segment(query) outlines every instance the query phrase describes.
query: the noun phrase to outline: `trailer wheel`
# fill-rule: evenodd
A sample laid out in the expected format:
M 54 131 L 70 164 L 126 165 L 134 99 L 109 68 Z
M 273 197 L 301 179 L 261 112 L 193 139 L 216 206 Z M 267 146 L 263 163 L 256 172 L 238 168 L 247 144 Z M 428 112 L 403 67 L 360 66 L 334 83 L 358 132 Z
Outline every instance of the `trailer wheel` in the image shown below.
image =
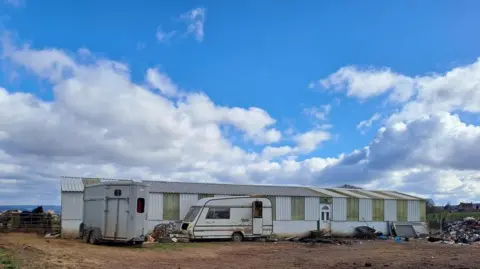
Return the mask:
M 81 240 L 82 238 L 83 242 L 88 243 L 89 241 L 89 237 L 90 233 L 87 229 L 86 231 L 84 230 L 82 234 Z
M 241 233 L 237 232 L 235 233 L 233 233 L 232 238 L 233 241 L 236 242 L 241 242 L 243 239 L 243 235 Z
M 95 232 L 93 231 L 92 230 L 89 234 L 88 239 L 89 237 L 89 243 L 94 245 L 98 244 L 98 241 L 95 236 Z

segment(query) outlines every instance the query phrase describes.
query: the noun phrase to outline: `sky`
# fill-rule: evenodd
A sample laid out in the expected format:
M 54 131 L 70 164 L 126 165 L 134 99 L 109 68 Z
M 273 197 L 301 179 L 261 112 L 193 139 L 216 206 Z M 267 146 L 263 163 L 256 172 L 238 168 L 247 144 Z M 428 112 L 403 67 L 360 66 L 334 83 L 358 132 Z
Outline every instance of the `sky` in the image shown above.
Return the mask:
M 0 0 L 0 181 L 0 204 L 60 204 L 60 176 L 67 176 L 248 184 L 300 185 L 328 187 L 350 184 L 369 189 L 395 190 L 432 199 L 438 204 L 466 201 L 480 202 L 480 37 L 479 1 L 303 1 L 296 3 L 285 1 L 179 1 L 171 4 L 161 1 L 62 1 Z

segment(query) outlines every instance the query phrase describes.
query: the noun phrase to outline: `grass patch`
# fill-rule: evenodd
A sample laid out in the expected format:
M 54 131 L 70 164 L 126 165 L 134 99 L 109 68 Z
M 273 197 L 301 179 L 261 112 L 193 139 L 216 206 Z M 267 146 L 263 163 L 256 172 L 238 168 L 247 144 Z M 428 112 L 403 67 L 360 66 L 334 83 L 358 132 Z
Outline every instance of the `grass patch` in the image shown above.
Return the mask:
M 11 256 L 6 253 L 5 250 L 0 248 L 0 268 L 5 269 L 15 269 L 19 268 Z

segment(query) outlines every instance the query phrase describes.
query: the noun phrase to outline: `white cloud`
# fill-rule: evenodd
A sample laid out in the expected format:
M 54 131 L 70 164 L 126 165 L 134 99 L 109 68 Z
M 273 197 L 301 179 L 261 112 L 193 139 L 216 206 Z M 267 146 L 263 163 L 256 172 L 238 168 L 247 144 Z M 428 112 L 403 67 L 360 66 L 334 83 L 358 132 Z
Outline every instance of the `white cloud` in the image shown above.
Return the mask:
M 309 108 L 304 109 L 304 113 L 309 116 L 313 117 L 318 120 L 322 121 L 326 120 L 331 111 L 332 106 L 329 104 L 324 105 L 320 106 L 320 108 L 314 106 Z
M 152 87 L 159 90 L 161 93 L 167 96 L 173 96 L 177 95 L 178 90 L 178 86 L 174 84 L 172 80 L 166 75 L 160 72 L 158 69 L 154 68 L 149 68 L 148 70 L 147 68 L 146 79 L 147 81 L 150 85 Z
M 356 129 L 362 129 L 371 127 L 373 123 L 381 118 L 381 115 L 378 113 L 374 113 L 371 118 L 367 119 L 369 120 L 364 120 L 358 123 L 356 127 L 358 128 Z
M 175 34 L 176 36 L 177 31 L 171 31 L 167 32 L 163 31 L 161 26 L 160 25 L 157 29 L 156 36 L 157 41 L 161 43 L 163 43 L 168 42 Z
M 187 24 L 187 34 L 193 34 L 198 42 L 202 42 L 204 38 L 204 26 L 206 14 L 206 9 L 204 8 L 195 8 L 185 13 L 180 16 Z
M 4 0 L 5 3 L 12 6 L 16 8 L 20 8 L 25 6 L 25 1 L 23 0 Z

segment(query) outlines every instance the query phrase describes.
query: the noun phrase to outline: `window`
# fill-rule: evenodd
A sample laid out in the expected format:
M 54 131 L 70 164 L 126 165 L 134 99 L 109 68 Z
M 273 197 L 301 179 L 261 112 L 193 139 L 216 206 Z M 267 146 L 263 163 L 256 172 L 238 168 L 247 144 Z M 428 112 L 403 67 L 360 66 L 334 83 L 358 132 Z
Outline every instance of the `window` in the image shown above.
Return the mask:
M 184 219 L 184 222 L 190 222 L 194 221 L 199 212 L 200 212 L 201 208 L 202 207 L 194 206 L 190 208 L 186 215 Z
M 214 195 L 212 194 L 198 194 L 198 200 L 205 198 L 214 197 Z
M 320 197 L 320 204 L 330 204 L 332 203 L 332 199 L 328 197 Z
M 276 197 L 274 196 L 269 196 L 265 197 L 268 198 L 271 202 L 272 218 L 272 220 L 276 220 Z
M 305 220 L 305 197 L 291 197 L 291 220 Z
M 253 217 L 256 218 L 262 218 L 263 214 L 263 203 L 260 201 L 257 201 L 253 202 Z
M 408 219 L 408 201 L 406 200 L 397 200 L 397 221 L 407 221 Z
M 163 196 L 163 220 L 180 220 L 180 197 L 178 193 L 164 193 Z
M 145 199 L 143 198 L 138 198 L 137 201 L 137 213 L 144 213 L 145 207 Z
M 122 191 L 119 189 L 115 189 L 114 192 L 114 196 L 121 196 L 122 195 Z
M 384 201 L 380 199 L 372 199 L 372 221 L 384 221 Z
M 206 219 L 230 219 L 230 208 L 226 208 L 214 207 L 213 208 L 209 208 L 209 210 L 207 214 Z
M 420 216 L 420 221 L 425 222 L 426 220 L 426 203 L 425 201 L 421 201 L 419 202 L 420 210 L 419 208 Z
M 347 201 L 347 220 L 352 221 L 359 221 L 359 199 L 355 198 L 348 198 Z

